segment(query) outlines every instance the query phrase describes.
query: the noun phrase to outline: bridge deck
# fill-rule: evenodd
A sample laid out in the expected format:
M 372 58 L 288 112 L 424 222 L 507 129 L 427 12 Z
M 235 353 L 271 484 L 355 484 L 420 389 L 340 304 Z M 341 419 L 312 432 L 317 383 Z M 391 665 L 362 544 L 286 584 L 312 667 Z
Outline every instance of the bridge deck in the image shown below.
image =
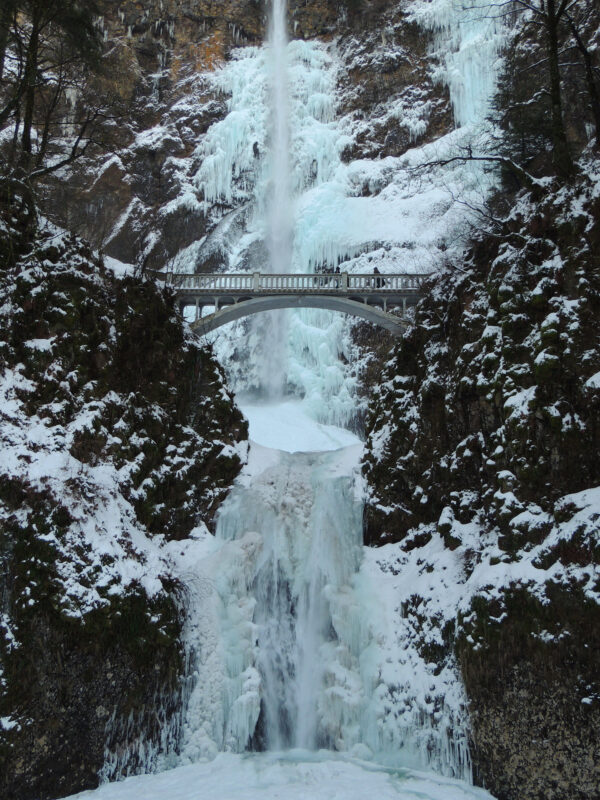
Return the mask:
M 413 297 L 419 294 L 425 275 L 403 274 L 391 274 L 387 275 L 338 273 L 296 274 L 275 274 L 253 273 L 231 274 L 193 274 L 167 273 L 165 277 L 167 285 L 172 286 L 180 297 L 236 297 L 240 296 L 249 297 L 269 296 L 277 294 L 303 295 L 308 294 L 335 294 L 341 296 L 358 296 L 368 298 L 372 296 L 399 297 Z

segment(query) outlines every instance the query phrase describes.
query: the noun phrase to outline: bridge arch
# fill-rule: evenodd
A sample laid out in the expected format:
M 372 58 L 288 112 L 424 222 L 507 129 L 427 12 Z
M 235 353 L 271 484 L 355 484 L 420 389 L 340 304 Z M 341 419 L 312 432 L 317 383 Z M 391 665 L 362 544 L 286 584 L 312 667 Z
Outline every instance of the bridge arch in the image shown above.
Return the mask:
M 255 272 L 251 273 L 188 274 L 176 273 L 151 273 L 173 289 L 182 312 L 189 306 L 195 307 L 195 321 L 191 327 L 198 333 L 208 333 L 228 323 L 260 312 L 288 308 L 316 308 L 340 312 L 362 318 L 380 326 L 397 336 L 401 336 L 406 326 L 405 313 L 408 307 L 416 304 L 422 295 L 423 281 L 427 278 L 426 274 L 395 274 L 374 272 L 370 274 L 327 273 L 292 273 L 280 274 Z M 202 318 L 202 309 L 207 306 L 214 306 L 215 312 Z M 402 308 L 402 317 L 387 312 L 390 307 Z
M 407 324 L 404 319 L 373 306 L 350 298 L 325 295 L 276 295 L 242 300 L 196 320 L 191 325 L 192 330 L 202 335 L 211 332 L 228 323 L 262 312 L 290 308 L 314 308 L 340 312 L 361 318 L 381 326 L 395 336 L 401 336 Z

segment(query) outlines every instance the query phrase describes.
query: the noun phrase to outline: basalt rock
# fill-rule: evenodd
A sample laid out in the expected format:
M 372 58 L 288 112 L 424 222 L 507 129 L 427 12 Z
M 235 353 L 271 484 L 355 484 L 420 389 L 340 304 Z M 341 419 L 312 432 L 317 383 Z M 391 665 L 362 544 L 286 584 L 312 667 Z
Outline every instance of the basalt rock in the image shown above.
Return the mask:
M 103 71 L 77 103 L 93 108 L 97 95 L 111 98 L 101 136 L 113 154 L 110 158 L 92 149 L 59 180 L 49 179 L 39 195 L 44 210 L 55 222 L 75 231 L 119 260 L 153 269 L 163 269 L 184 249 L 212 233 L 216 223 L 194 202 L 185 202 L 185 197 L 196 196 L 192 180 L 200 165 L 195 150 L 209 127 L 226 115 L 226 98 L 219 93 L 210 77 L 226 62 L 235 48 L 260 44 L 266 36 L 269 5 L 252 0 L 225 2 L 174 0 L 118 3 L 104 0 L 102 21 L 106 42 Z M 407 10 L 388 0 L 335 3 L 321 0 L 291 1 L 287 12 L 290 37 L 334 41 L 340 58 L 338 115 L 346 115 L 357 131 L 343 155 L 345 159 L 402 155 L 413 144 L 428 142 L 452 128 L 452 118 L 447 91 L 431 79 L 430 35 L 408 21 Z
M 475 775 L 500 800 L 536 800 L 541 797 L 592 800 L 597 796 L 599 686 L 597 672 L 600 575 L 597 568 L 597 487 L 600 482 L 600 409 L 598 398 L 600 351 L 596 320 L 600 311 L 600 279 L 595 256 L 600 238 L 599 213 L 594 181 L 582 176 L 570 188 L 559 187 L 542 201 L 522 196 L 502 236 L 479 236 L 463 262 L 436 277 L 417 308 L 414 324 L 389 356 L 367 420 L 368 440 L 364 467 L 370 493 L 366 513 L 366 541 L 376 546 L 395 540 L 413 551 L 415 536 L 438 535 L 462 566 L 470 610 L 456 618 L 454 645 L 469 698 Z M 468 579 L 479 568 L 476 592 L 469 596 Z

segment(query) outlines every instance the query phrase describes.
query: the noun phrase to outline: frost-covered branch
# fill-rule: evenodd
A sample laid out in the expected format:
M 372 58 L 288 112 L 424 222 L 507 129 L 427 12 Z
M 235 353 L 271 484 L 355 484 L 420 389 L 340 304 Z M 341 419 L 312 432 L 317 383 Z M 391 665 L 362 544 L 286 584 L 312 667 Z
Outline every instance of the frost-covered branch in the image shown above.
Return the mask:
M 444 159 L 440 159 L 428 162 L 424 162 L 412 168 L 414 171 L 424 170 L 429 168 L 444 167 L 454 163 L 479 162 L 495 164 L 504 169 L 515 177 L 523 187 L 533 191 L 539 191 L 542 187 L 542 183 L 535 178 L 511 159 L 503 156 L 485 155 L 473 155 L 471 148 L 467 148 L 467 152 Z

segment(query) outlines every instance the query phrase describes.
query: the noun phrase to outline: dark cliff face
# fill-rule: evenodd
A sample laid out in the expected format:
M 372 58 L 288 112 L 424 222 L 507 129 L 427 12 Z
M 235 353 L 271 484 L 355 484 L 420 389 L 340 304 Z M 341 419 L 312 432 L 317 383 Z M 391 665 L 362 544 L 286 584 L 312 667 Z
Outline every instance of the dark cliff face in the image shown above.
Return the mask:
M 181 588 L 172 577 L 161 548 L 163 540 L 184 539 L 196 525 L 208 524 L 241 467 L 236 445 L 247 436 L 246 424 L 225 388 L 222 373 L 209 352 L 185 335 L 169 293 L 133 278 L 116 278 L 80 239 L 55 232 L 29 232 L 31 250 L 0 276 L 1 313 L 0 358 L 2 461 L 0 468 L 0 665 L 2 672 L 0 699 L 0 795 L 9 798 L 57 798 L 98 784 L 98 772 L 106 762 L 115 776 L 121 767 L 136 770 L 137 760 L 177 744 L 179 701 L 183 663 L 180 640 L 182 620 Z
M 432 536 L 439 536 L 464 564 L 465 580 L 483 586 L 472 594 L 469 612 L 458 616 L 455 646 L 471 706 L 473 753 L 477 777 L 501 800 L 544 797 L 594 798 L 600 778 L 596 757 L 600 708 L 597 672 L 600 579 L 596 570 L 598 539 L 594 488 L 600 481 L 599 337 L 600 283 L 596 257 L 600 235 L 596 182 L 582 175 L 571 188 L 548 188 L 545 198 L 521 197 L 500 236 L 481 236 L 465 259 L 434 281 L 417 310 L 415 324 L 391 355 L 371 410 L 365 469 L 371 493 L 366 512 L 366 538 L 373 545 L 399 540 L 406 549 L 425 548 Z M 596 164 L 585 164 L 586 170 L 595 175 Z

